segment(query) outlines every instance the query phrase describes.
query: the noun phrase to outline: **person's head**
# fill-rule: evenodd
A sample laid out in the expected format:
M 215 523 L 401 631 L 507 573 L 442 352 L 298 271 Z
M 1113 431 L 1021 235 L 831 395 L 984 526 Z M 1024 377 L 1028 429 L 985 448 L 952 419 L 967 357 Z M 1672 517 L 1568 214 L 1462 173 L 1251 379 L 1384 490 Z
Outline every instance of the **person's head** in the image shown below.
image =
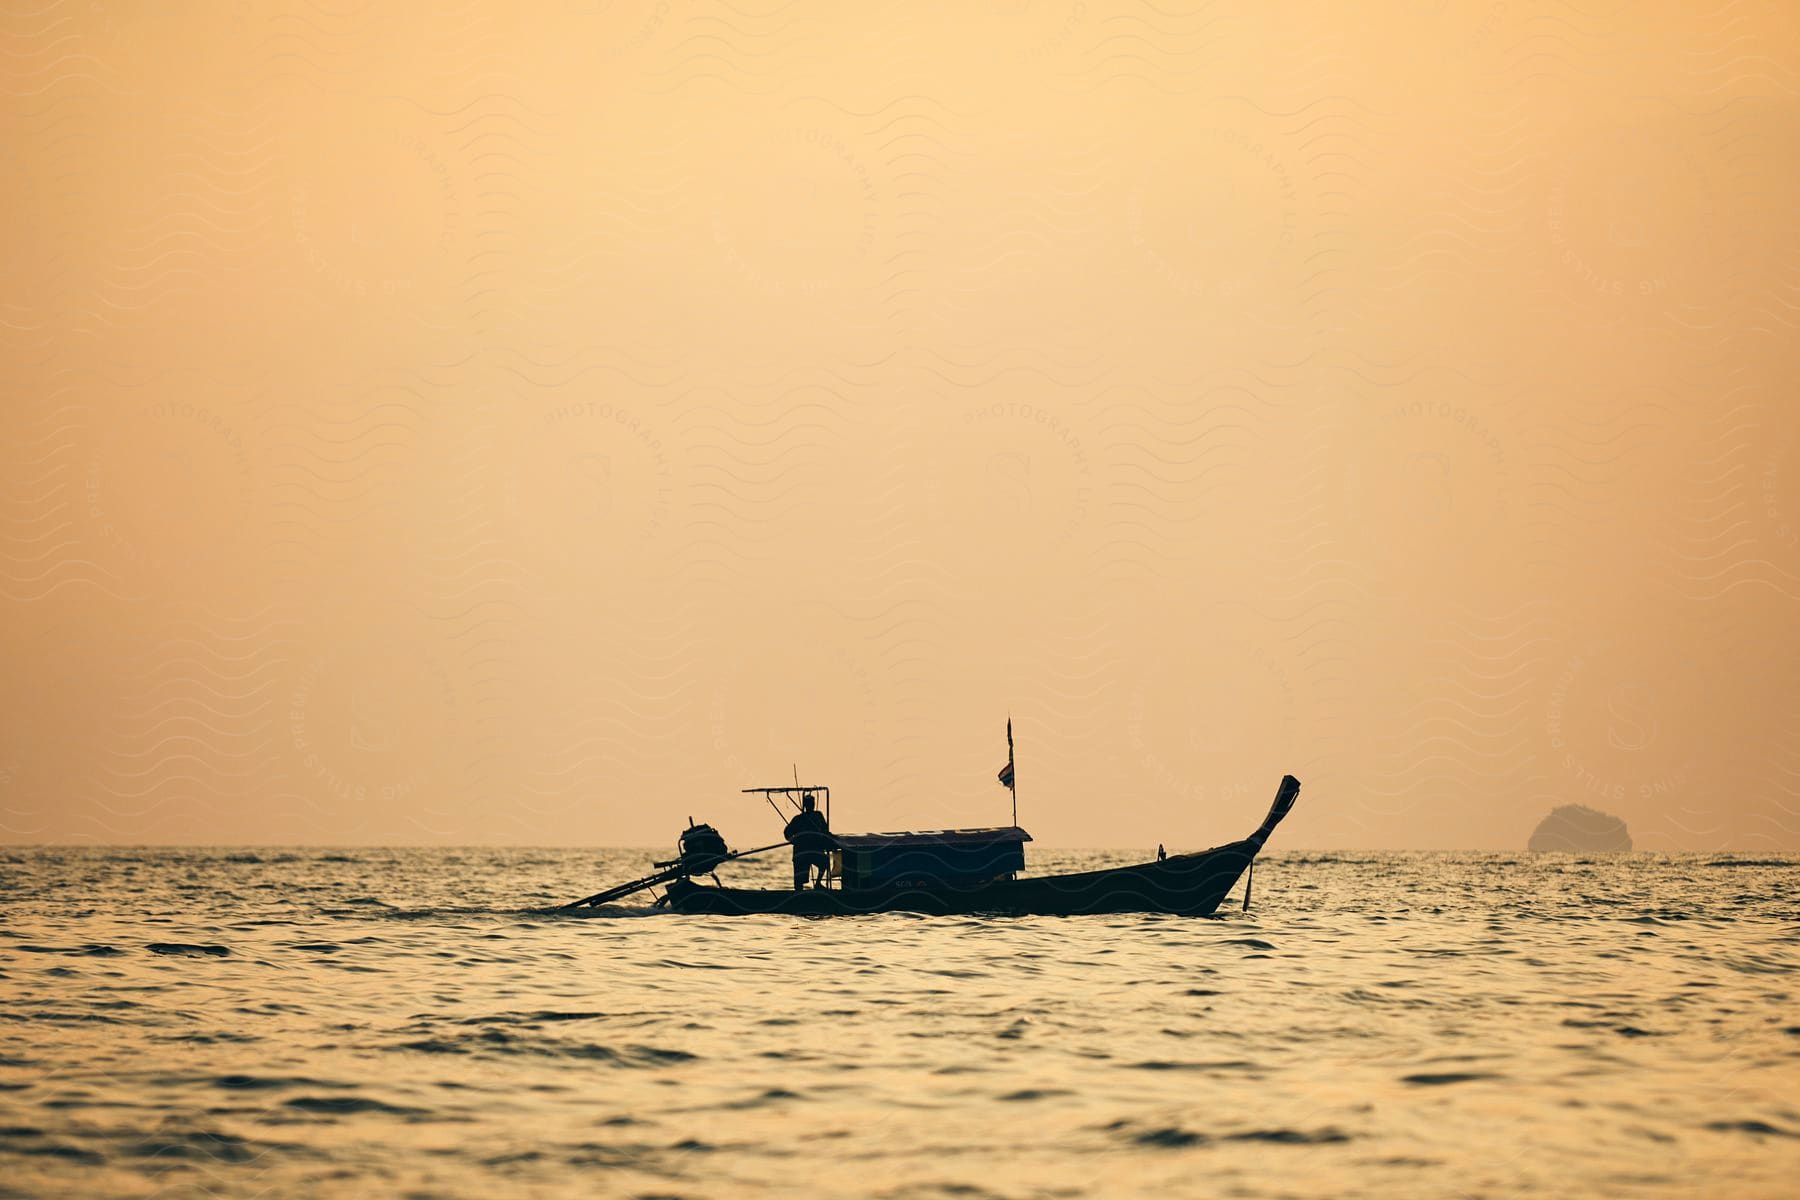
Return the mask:
M 814 811 L 816 806 L 815 798 L 811 792 L 803 793 L 802 806 L 803 811 Z

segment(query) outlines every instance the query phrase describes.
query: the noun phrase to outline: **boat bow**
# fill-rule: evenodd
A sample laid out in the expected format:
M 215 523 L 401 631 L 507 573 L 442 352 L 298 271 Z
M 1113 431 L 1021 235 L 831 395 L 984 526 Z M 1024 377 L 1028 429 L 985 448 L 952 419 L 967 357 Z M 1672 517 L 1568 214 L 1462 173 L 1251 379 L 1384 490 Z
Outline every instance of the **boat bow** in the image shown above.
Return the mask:
M 1270 810 L 1262 824 L 1247 840 L 1257 851 L 1261 849 L 1274 829 L 1288 814 L 1292 809 L 1301 787 L 1299 780 L 1290 774 L 1283 776 Z

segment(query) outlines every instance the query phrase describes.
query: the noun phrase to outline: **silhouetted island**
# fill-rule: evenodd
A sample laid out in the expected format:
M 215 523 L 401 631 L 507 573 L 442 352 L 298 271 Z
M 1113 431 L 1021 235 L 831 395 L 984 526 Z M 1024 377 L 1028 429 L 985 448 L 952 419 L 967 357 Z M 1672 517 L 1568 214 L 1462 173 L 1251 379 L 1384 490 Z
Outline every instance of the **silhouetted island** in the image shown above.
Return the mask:
M 1624 852 L 1632 850 L 1632 841 L 1624 821 L 1618 817 L 1581 805 L 1566 805 L 1557 808 L 1547 815 L 1532 833 L 1527 846 L 1529 851 Z

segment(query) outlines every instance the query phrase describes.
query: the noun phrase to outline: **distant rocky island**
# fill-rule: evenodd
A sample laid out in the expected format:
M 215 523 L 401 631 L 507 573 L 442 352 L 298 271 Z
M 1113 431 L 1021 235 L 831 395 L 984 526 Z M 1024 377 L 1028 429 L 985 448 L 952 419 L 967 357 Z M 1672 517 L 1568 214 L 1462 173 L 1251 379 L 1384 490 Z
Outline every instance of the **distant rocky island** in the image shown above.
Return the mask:
M 1528 851 L 1624 852 L 1632 850 L 1632 841 L 1624 821 L 1618 817 L 1580 805 L 1565 805 L 1554 810 L 1543 819 L 1530 836 Z

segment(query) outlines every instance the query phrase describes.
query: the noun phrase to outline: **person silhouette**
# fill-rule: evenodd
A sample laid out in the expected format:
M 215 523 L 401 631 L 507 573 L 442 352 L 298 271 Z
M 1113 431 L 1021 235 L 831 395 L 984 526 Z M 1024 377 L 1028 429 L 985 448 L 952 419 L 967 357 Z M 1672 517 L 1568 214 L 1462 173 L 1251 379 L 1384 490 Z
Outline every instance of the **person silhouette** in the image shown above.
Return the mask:
M 808 791 L 802 795 L 802 811 L 788 822 L 784 830 L 784 838 L 793 844 L 794 889 L 799 892 L 807 886 L 812 870 L 816 868 L 819 876 L 817 886 L 823 887 L 828 867 L 828 852 L 834 845 L 825 816 L 817 810 L 814 795 Z
M 1163 844 L 1159 843 L 1157 850 L 1157 861 L 1161 862 L 1167 859 L 1166 851 Z

